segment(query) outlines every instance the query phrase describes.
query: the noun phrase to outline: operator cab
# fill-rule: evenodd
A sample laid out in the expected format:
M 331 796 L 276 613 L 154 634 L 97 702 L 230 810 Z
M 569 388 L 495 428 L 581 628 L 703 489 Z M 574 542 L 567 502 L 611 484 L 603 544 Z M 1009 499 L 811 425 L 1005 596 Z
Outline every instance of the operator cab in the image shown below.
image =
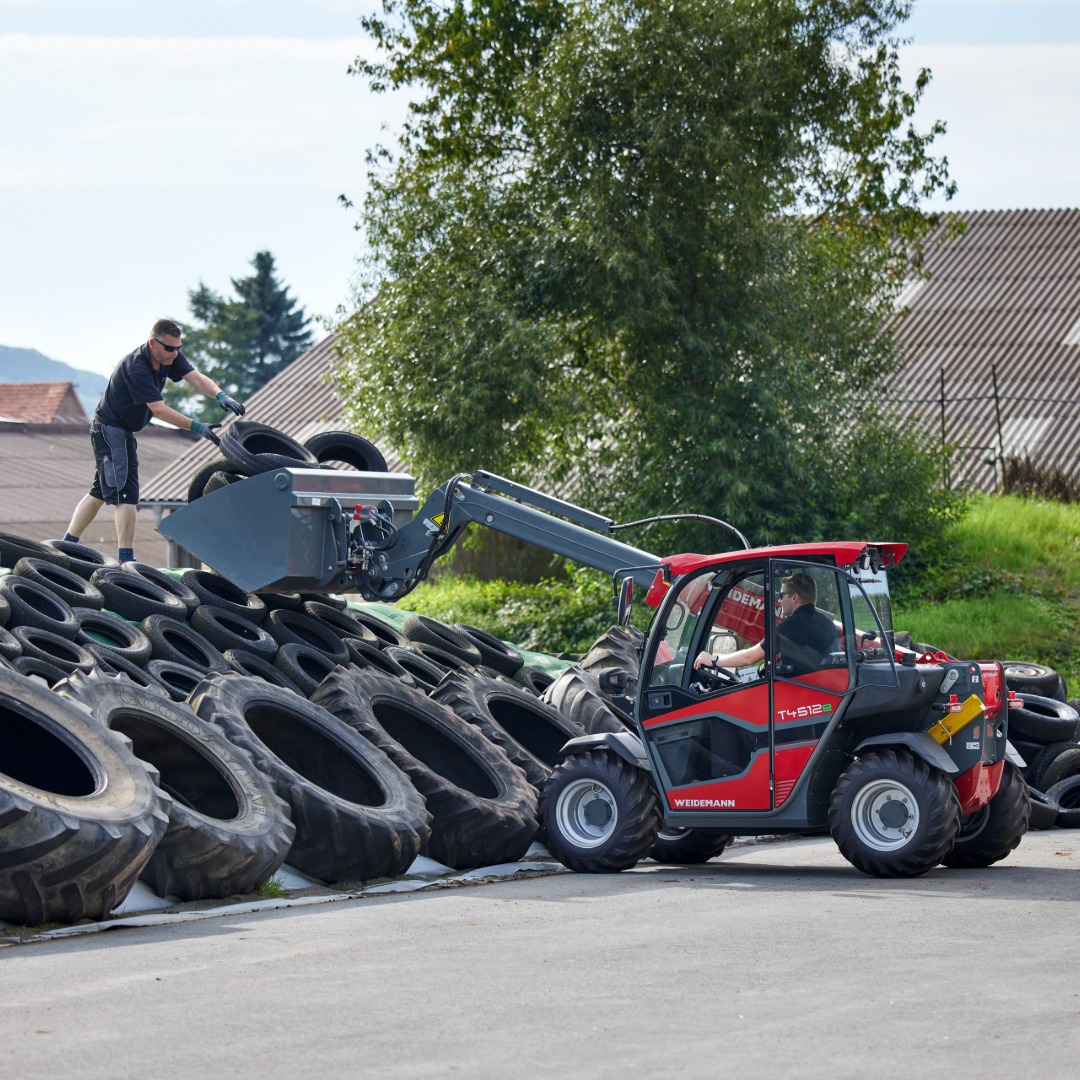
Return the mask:
M 801 558 L 740 551 L 677 576 L 668 590 L 650 632 L 637 705 L 646 747 L 668 800 L 667 810 L 768 810 L 779 806 L 791 790 L 821 738 L 853 692 L 863 684 L 896 685 L 886 572 L 877 558 L 837 565 L 835 556 L 813 554 L 810 544 Z

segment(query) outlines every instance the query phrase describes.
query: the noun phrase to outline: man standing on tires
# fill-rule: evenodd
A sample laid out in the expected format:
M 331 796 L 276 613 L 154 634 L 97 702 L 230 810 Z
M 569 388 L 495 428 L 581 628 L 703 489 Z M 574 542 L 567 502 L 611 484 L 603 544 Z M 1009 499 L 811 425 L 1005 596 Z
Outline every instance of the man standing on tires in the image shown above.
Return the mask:
M 134 562 L 134 539 L 139 490 L 136 432 L 143 429 L 153 417 L 216 442 L 215 425 L 191 419 L 165 404 L 161 393 L 167 378 L 176 383 L 182 379 L 208 397 L 214 397 L 224 409 L 242 417 L 246 408 L 222 391 L 210 378 L 195 369 L 181 352 L 181 328 L 169 319 L 159 319 L 153 325 L 148 341 L 119 362 L 98 405 L 91 427 L 91 438 L 97 470 L 90 491 L 77 505 L 64 539 L 76 543 L 104 504 L 114 505 L 119 561 Z

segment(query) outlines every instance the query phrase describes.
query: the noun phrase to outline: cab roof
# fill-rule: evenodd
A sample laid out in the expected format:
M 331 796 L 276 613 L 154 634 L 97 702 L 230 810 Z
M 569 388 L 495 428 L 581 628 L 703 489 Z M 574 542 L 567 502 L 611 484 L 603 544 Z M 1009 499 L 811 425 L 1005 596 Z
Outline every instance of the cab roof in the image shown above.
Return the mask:
M 708 566 L 720 566 L 730 563 L 769 557 L 776 558 L 806 559 L 825 556 L 833 559 L 839 567 L 853 564 L 866 549 L 873 548 L 881 552 L 888 567 L 901 561 L 909 546 L 905 543 L 853 541 L 834 541 L 772 546 L 748 549 L 741 549 L 708 555 L 692 553 L 680 554 L 661 560 L 669 569 L 671 576 L 680 576 Z

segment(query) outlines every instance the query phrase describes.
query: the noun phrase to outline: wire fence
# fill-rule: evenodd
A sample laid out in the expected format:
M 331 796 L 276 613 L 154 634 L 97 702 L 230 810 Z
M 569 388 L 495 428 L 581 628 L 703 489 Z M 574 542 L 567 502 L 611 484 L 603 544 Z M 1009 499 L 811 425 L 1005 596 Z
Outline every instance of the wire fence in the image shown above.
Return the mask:
M 1004 392 L 1000 386 L 997 365 L 991 365 L 988 393 L 950 390 L 945 367 L 939 369 L 936 394 L 894 399 L 900 405 L 913 407 L 913 419 L 942 450 L 942 484 L 949 490 L 1000 490 L 1010 460 L 1032 459 L 1036 466 L 1074 476 L 1080 449 L 1071 433 L 1080 405 L 1080 397 L 1049 396 Z M 1029 406 L 1051 407 L 1052 416 L 1034 416 Z M 971 385 L 971 375 L 951 380 L 954 387 Z

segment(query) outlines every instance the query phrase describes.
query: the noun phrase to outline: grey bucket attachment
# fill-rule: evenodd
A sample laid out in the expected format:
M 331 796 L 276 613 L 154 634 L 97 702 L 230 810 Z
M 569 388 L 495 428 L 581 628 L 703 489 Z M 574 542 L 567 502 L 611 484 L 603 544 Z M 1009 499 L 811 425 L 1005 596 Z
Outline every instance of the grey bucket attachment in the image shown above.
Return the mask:
M 419 504 L 414 495 L 414 479 L 405 473 L 363 473 L 324 469 L 278 469 L 240 480 L 201 497 L 165 517 L 157 530 L 244 591 L 346 590 L 354 586 L 346 571 L 348 525 L 356 505 L 392 504 L 395 528 L 409 524 Z

